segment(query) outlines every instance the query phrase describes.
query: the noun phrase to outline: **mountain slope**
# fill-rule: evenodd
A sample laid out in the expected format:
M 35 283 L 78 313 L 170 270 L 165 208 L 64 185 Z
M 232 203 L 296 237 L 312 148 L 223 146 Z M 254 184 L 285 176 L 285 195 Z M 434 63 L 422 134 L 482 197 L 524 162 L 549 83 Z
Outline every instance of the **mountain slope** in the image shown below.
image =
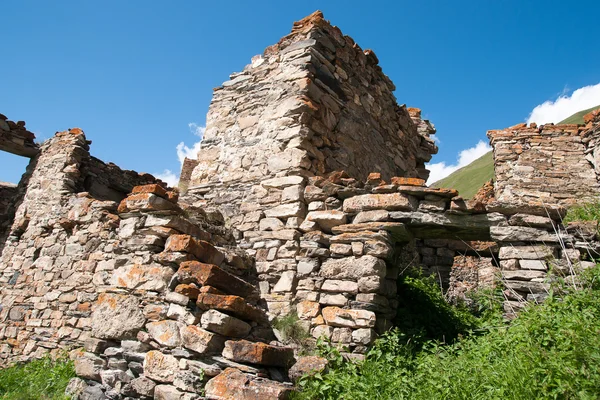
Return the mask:
M 448 176 L 430 185 L 432 187 L 452 188 L 459 190 L 459 195 L 466 199 L 473 197 L 478 190 L 482 187 L 484 183 L 493 178 L 494 173 L 492 152 L 490 151 L 468 165 L 459 169 Z
M 583 116 L 596 109 L 600 108 L 600 105 L 597 106 L 584 110 L 580 111 L 561 121 L 557 124 L 584 124 Z

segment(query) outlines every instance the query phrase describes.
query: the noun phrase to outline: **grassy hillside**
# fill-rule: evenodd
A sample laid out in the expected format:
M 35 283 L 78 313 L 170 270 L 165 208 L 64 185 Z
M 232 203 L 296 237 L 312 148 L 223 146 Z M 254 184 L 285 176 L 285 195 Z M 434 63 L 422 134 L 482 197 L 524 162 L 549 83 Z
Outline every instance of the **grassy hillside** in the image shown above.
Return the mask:
M 454 172 L 447 177 L 436 182 L 430 185 L 432 187 L 440 187 L 457 189 L 463 198 L 468 199 L 474 196 L 478 189 L 482 187 L 484 183 L 493 178 L 494 173 L 492 152 L 489 152 L 484 155 L 470 164 Z
M 583 124 L 584 122 L 583 117 L 588 113 L 596 109 L 600 108 L 600 105 L 584 110 L 580 111 L 561 121 L 557 124 Z

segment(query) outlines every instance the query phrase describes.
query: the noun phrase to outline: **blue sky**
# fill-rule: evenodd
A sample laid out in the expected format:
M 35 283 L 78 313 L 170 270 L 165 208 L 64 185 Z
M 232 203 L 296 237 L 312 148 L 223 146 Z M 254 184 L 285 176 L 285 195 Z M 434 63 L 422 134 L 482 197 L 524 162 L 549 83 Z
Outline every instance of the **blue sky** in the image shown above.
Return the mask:
M 475 147 L 481 139 L 486 143 L 485 131 L 526 121 L 535 107 L 563 95 L 568 104 L 575 89 L 600 84 L 600 52 L 596 51 L 596 29 L 600 6 L 598 1 L 374 1 L 172 1 L 46 1 L 10 0 L 3 2 L 0 29 L 2 44 L 0 112 L 14 120 L 25 120 L 28 126 L 41 140 L 69 127 L 81 127 L 92 142 L 92 155 L 125 168 L 157 174 L 167 170 L 178 173 L 180 166 L 175 147 L 182 142 L 191 147 L 197 140 L 188 124 L 203 125 L 213 89 L 227 79 L 230 73 L 241 70 L 256 55 L 290 31 L 293 22 L 320 8 L 331 22 L 363 46 L 375 50 L 384 71 L 395 82 L 397 102 L 420 108 L 437 127 L 440 150 L 433 163 L 456 164 L 461 151 Z M 0 181 L 17 182 L 25 169 L 26 159 L 0 153 Z M 570 103 L 569 107 L 589 103 L 600 104 L 600 86 L 585 90 L 584 101 Z M 546 103 L 549 120 L 565 107 Z M 484 151 L 485 145 L 472 153 Z

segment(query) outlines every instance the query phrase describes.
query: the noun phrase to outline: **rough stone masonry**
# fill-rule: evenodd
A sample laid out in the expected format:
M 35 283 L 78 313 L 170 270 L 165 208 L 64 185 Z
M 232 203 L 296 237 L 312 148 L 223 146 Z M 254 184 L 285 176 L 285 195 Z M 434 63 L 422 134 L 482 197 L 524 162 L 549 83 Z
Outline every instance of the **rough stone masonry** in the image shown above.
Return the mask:
M 417 267 L 440 278 L 450 299 L 468 301 L 467 292 L 483 286 L 503 285 L 506 315 L 510 317 L 529 302 L 543 301 L 554 278 L 591 265 L 600 248 L 594 225 L 560 223 L 567 203 L 597 194 L 599 115 L 586 116 L 586 126 L 515 127 L 489 133 L 495 153 L 496 183 L 485 186 L 473 201 L 464 201 L 455 190 L 425 187 L 425 163 L 436 150 L 432 140 L 433 126 L 421 118 L 420 110 L 398 106 L 392 93 L 394 86 L 380 70 L 375 53 L 363 50 L 317 12 L 294 24 L 292 32 L 215 91 L 207 120 L 207 132 L 197 159 L 184 161 L 180 195 L 150 175 L 123 170 L 90 156 L 90 143 L 79 128 L 64 131 L 38 146 L 20 123 L 7 123 L 0 141 L 9 137 L 11 144 L 0 148 L 33 158 L 18 187 L 0 185 L 0 307 L 0 359 L 4 365 L 71 348 L 78 376 L 67 390 L 80 399 L 285 399 L 293 389 L 293 381 L 305 373 L 326 368 L 324 359 L 300 356 L 272 326 L 274 318 L 295 314 L 313 342 L 323 336 L 342 348 L 346 358 L 361 358 L 375 339 L 392 325 L 398 307 L 396 279 L 406 268 Z

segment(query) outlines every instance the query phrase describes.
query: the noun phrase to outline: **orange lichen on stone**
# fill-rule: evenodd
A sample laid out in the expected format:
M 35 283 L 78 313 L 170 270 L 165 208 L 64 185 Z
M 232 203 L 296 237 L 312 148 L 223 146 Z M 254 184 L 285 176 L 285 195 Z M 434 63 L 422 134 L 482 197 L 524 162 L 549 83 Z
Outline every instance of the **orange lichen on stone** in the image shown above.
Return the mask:
M 600 116 L 600 109 L 596 109 L 584 115 L 583 119 L 586 124 L 593 121 L 599 116 Z
M 425 180 L 423 179 L 418 178 L 402 177 L 392 177 L 391 179 L 391 183 L 396 185 L 409 186 L 425 186 Z
M 168 194 L 166 190 L 161 186 L 157 184 L 149 184 L 147 185 L 137 186 L 133 188 L 131 192 L 132 194 L 143 193 L 152 193 L 157 195 L 163 198 L 168 199 Z
M 420 119 L 421 117 L 421 109 L 413 107 L 408 107 L 407 110 L 411 118 L 415 118 Z

